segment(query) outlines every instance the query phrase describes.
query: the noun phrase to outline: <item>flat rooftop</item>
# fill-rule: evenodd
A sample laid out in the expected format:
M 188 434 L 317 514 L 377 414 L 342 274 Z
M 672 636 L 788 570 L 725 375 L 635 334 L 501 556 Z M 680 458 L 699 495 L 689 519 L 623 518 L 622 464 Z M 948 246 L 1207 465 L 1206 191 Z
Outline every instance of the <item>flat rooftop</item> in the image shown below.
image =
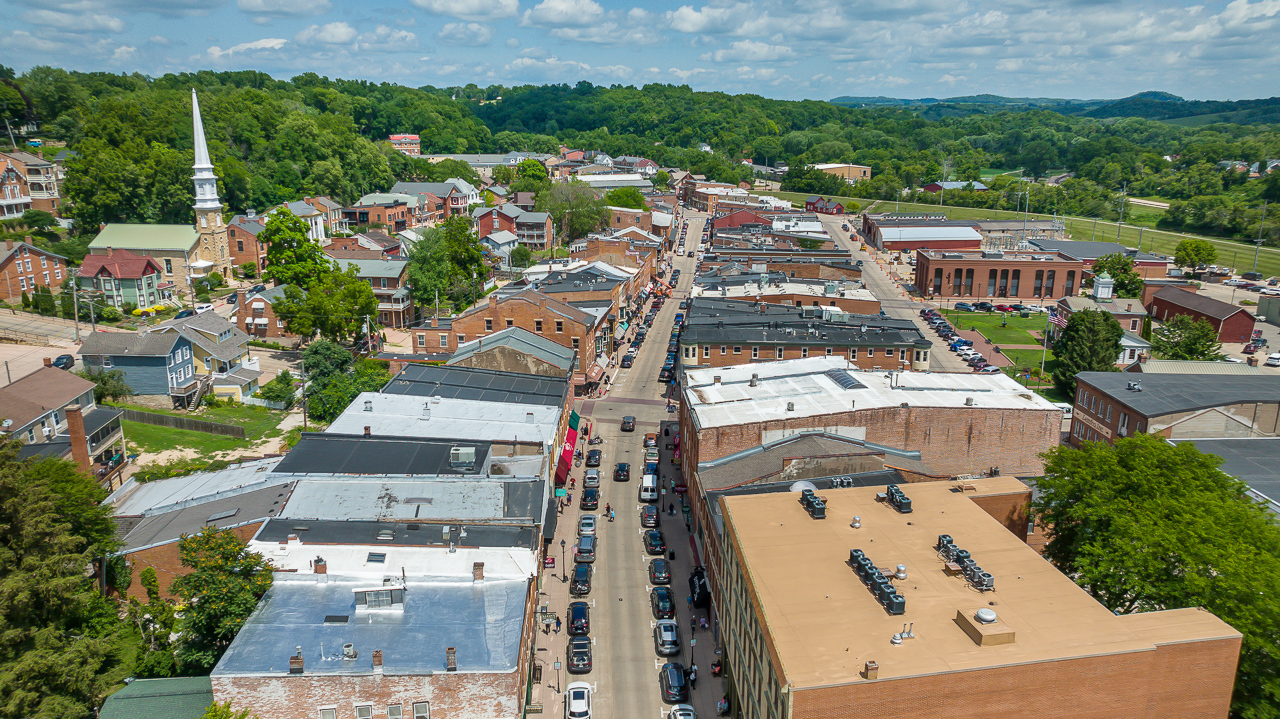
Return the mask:
M 473 475 L 485 473 L 491 447 L 490 442 L 419 439 L 311 432 L 302 434 L 300 441 L 277 465 L 276 472 L 296 474 L 408 475 Z M 475 463 L 469 466 L 451 466 L 451 450 L 455 447 L 474 448 Z
M 279 516 L 320 519 L 385 521 L 394 520 L 514 521 L 537 522 L 541 520 L 546 492 L 542 480 L 526 478 L 446 477 L 402 478 L 332 475 L 328 476 L 311 476 L 299 482 Z
M 1239 403 L 1257 403 L 1280 402 L 1280 384 L 1272 375 L 1206 375 L 1197 373 L 1187 374 L 1142 374 L 1123 372 L 1082 372 L 1077 377 L 1121 404 L 1149 417 Z M 1129 389 L 1130 383 L 1138 382 L 1141 389 Z
M 369 578 L 276 572 L 274 582 L 212 672 L 212 676 L 288 676 L 290 659 L 301 646 L 305 674 L 359 675 L 372 674 L 372 651 L 381 650 L 386 675 L 412 675 L 446 671 L 446 647 L 456 647 L 458 673 L 511 673 L 518 667 L 529 579 L 486 579 L 480 582 L 452 577 L 420 577 L 400 582 L 405 588 L 403 609 L 355 609 L 356 589 L 381 589 L 382 582 L 371 582 Z M 357 654 L 354 659 L 343 659 L 343 644 L 352 643 Z
M 563 379 L 457 366 L 413 365 L 407 366 L 382 389 L 382 393 L 411 395 L 422 397 L 446 397 L 468 400 L 522 404 L 538 404 L 563 406 L 568 390 L 568 383 Z
M 253 537 L 255 541 L 277 544 L 290 541 L 291 535 L 305 545 L 447 546 L 451 543 L 457 546 L 477 548 L 514 548 L 535 549 L 538 532 L 529 526 L 484 524 L 480 525 L 413 521 L 405 522 L 334 520 L 268 519 Z
M 561 411 L 560 406 L 540 404 L 501 403 L 445 397 L 426 398 L 409 395 L 364 392 L 357 396 L 340 416 L 326 429 L 326 433 L 357 435 L 362 433 L 365 426 L 371 427 L 371 434 L 392 437 L 411 437 L 535 443 L 554 442 Z
M 820 357 L 686 370 L 683 396 L 700 429 L 842 413 L 849 411 L 901 406 L 904 402 L 913 407 L 938 407 L 962 409 L 1022 409 L 1058 412 L 1058 408 L 1005 375 L 995 374 L 859 371 L 846 360 L 835 357 Z M 756 386 L 751 386 L 752 374 L 757 375 Z
M 1047 264 L 1060 263 L 1067 263 L 1074 264 L 1080 260 L 1065 258 L 1055 253 L 1047 252 L 978 251 L 956 251 L 919 249 L 918 253 L 932 260 L 948 260 L 1022 262 L 1042 262 Z
M 904 515 L 876 499 L 879 487 L 819 490 L 827 505 L 827 520 L 811 520 L 793 493 L 723 497 L 727 530 L 734 539 L 753 597 L 786 682 L 799 689 L 865 681 L 859 674 L 867 660 L 877 661 L 882 680 L 1153 649 L 1156 642 L 1236 637 L 1240 634 L 1208 612 L 1189 609 L 1125 616 L 1113 615 L 947 481 L 899 485 L 912 501 L 914 512 Z M 862 549 L 878 568 L 906 567 L 908 579 L 891 581 L 907 602 L 904 615 L 890 616 L 848 565 L 850 549 Z M 948 576 L 934 547 L 939 534 L 950 534 L 995 581 L 994 591 L 979 594 L 960 577 Z M 970 616 L 982 607 L 996 611 L 999 622 L 1015 633 L 1013 643 L 979 646 L 956 622 L 957 612 Z M 999 477 L 971 481 L 982 495 L 1024 492 L 1027 487 L 1015 479 Z M 893 647 L 889 639 L 912 621 L 915 637 Z M 850 519 L 861 516 L 861 529 L 851 529 Z

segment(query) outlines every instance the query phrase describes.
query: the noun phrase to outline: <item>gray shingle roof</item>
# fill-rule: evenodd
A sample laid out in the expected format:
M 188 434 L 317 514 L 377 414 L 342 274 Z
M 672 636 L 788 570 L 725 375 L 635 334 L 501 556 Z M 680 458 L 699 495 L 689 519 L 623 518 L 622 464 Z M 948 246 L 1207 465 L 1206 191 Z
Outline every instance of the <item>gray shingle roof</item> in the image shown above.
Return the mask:
M 100 719 L 199 719 L 213 702 L 213 695 L 210 676 L 135 680 L 107 698 L 99 714 Z
M 1174 440 L 1175 445 L 1191 441 L 1200 452 L 1220 456 L 1224 461 L 1220 469 L 1246 483 L 1257 492 L 1272 500 L 1274 508 L 1280 501 L 1280 472 L 1276 469 L 1280 464 L 1280 438 L 1239 438 L 1198 440 Z
M 1118 402 L 1148 417 L 1190 411 L 1242 402 L 1257 403 L 1280 403 L 1280 382 L 1270 375 L 1221 375 L 1207 376 L 1203 374 L 1153 374 L 1137 375 L 1125 372 L 1083 372 L 1077 378 L 1096 388 Z M 1128 382 L 1141 382 L 1141 391 L 1128 389 Z
M 237 359 L 245 352 L 249 336 L 237 327 L 213 312 L 205 312 L 191 317 L 171 320 L 161 324 L 148 332 L 176 331 L 217 359 L 227 361 Z M 230 338 L 221 342 L 209 337 L 208 333 L 218 335 L 230 329 L 232 333 Z
M 337 261 L 341 269 L 345 270 L 348 264 L 355 265 L 357 269 L 357 275 L 361 278 L 375 277 L 396 278 L 406 269 L 407 262 L 403 260 L 364 259 L 342 259 Z
M 107 356 L 163 356 L 170 353 L 178 338 L 175 333 L 142 333 L 138 334 L 118 332 L 92 332 L 80 348 L 80 355 Z

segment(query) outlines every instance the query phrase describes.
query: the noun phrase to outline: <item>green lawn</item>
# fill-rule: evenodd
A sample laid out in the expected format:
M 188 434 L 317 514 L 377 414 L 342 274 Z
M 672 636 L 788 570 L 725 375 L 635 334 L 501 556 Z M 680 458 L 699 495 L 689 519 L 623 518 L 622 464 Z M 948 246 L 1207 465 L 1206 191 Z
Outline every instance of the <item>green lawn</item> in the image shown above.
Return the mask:
M 175 429 L 129 421 L 123 421 L 123 431 L 131 453 L 154 453 L 181 448 L 192 448 L 204 456 L 215 453 L 247 448 L 251 442 L 226 436 L 186 430 Z
M 244 405 L 231 407 L 203 408 L 193 414 L 120 403 L 121 407 L 157 414 L 186 417 L 192 419 L 237 425 L 245 428 L 246 438 L 257 439 L 275 437 L 281 434 L 278 426 L 287 413 L 262 407 Z
M 1003 317 L 998 313 L 967 312 L 944 309 L 940 311 L 954 324 L 965 329 L 976 329 L 985 337 L 991 340 L 994 345 L 1033 345 L 1039 343 L 1028 331 L 1043 331 L 1046 323 L 1045 314 L 1034 314 L 1027 318 L 1007 315 Z M 1001 327 L 1001 323 L 1007 323 L 1007 327 Z

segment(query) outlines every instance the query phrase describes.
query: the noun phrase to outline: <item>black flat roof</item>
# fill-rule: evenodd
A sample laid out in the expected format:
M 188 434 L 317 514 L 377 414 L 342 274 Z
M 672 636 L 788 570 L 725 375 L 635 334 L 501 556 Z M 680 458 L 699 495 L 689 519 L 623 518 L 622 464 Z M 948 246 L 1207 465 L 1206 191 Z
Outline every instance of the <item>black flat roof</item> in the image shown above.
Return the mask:
M 414 522 L 303 520 L 276 518 L 266 521 L 254 538 L 264 542 L 282 542 L 295 534 L 304 544 L 348 545 L 447 546 L 451 543 L 463 547 L 516 547 L 532 549 L 537 547 L 541 533 L 532 525 L 484 525 L 435 522 Z M 390 530 L 390 540 L 384 533 Z
M 407 366 L 381 390 L 385 393 L 430 397 L 443 397 L 495 402 L 548 405 L 552 406 L 563 405 L 569 386 L 564 379 L 458 366 L 440 366 L 413 364 Z
M 1140 374 L 1117 372 L 1082 372 L 1077 377 L 1118 402 L 1148 417 L 1195 410 L 1237 403 L 1280 403 L 1280 381 L 1270 375 Z M 1129 384 L 1137 382 L 1141 389 L 1130 389 Z
M 395 475 L 483 474 L 490 451 L 491 442 L 456 441 L 315 433 L 303 433 L 301 439 L 276 467 L 276 473 L 312 474 Z M 450 466 L 450 449 L 455 446 L 475 447 L 476 461 L 472 469 L 454 468 Z

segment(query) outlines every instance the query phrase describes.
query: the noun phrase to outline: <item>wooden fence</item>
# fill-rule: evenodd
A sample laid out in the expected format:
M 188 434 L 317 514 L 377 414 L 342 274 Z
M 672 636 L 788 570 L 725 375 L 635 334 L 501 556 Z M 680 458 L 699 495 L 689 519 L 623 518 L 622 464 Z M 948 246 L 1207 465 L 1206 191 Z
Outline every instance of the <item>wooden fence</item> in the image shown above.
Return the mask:
M 246 435 L 243 427 L 236 425 L 193 419 L 179 416 L 146 412 L 124 408 L 123 420 L 177 429 L 202 432 L 245 439 Z

